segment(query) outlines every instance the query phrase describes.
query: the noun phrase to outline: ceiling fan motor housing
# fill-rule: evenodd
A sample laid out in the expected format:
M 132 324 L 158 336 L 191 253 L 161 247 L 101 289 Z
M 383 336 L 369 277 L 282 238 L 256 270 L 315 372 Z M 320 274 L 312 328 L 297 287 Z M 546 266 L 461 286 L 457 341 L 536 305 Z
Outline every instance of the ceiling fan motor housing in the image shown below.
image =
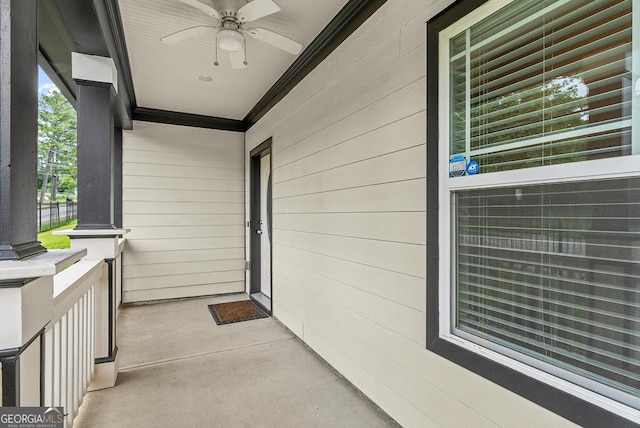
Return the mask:
M 237 11 L 242 7 L 247 4 L 247 0 L 214 0 L 214 7 L 220 14 L 224 19 L 225 17 L 236 18 L 237 16 Z

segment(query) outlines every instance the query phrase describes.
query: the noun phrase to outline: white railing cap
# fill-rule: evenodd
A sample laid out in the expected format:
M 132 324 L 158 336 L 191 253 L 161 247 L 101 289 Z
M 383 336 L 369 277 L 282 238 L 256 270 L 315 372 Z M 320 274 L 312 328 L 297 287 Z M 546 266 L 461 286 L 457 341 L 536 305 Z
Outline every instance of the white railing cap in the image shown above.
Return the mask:
M 74 229 L 60 230 L 52 232 L 53 235 L 66 235 L 72 237 L 119 237 L 124 235 L 131 231 L 130 229 L 118 228 L 116 229 Z
M 44 253 L 22 260 L 0 261 L 0 281 L 30 278 L 35 278 L 45 276 L 52 276 L 86 256 L 87 253 L 85 249 L 77 249 L 75 250 L 50 250 Z

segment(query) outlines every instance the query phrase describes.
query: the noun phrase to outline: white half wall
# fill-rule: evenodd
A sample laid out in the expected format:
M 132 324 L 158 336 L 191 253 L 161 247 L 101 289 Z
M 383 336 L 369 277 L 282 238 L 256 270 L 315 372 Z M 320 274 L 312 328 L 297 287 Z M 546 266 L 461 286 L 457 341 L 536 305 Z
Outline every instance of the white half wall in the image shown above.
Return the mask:
M 566 420 L 426 350 L 426 217 L 429 211 L 426 198 L 426 21 L 451 4 L 451 0 L 389 0 L 366 22 L 246 134 L 245 163 L 251 149 L 273 136 L 273 314 L 404 427 L 548 426 L 571 426 Z
M 244 134 L 240 133 L 135 121 L 133 131 L 123 131 L 123 226 L 132 230 L 127 235 L 127 246 L 123 258 L 123 302 L 131 302 L 240 292 L 244 290 Z

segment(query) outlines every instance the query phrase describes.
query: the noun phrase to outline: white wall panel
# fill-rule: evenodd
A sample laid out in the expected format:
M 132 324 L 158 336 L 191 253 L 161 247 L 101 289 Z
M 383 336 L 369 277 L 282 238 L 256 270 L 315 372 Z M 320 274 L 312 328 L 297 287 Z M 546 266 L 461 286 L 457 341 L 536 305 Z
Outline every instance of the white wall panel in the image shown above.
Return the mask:
M 211 284 L 192 284 L 187 287 L 183 286 L 170 287 L 166 288 L 158 288 L 135 290 L 131 290 L 127 292 L 129 301 L 134 302 L 168 299 L 173 299 L 177 297 L 203 296 L 211 294 Z M 221 294 L 236 293 L 243 290 L 244 284 L 244 280 L 237 282 L 232 282 L 217 284 L 215 288 L 215 294 Z
M 197 285 L 223 284 L 242 281 L 244 274 L 242 271 L 224 271 L 220 272 L 213 272 L 195 273 L 155 276 L 152 284 L 148 278 L 128 278 L 128 284 L 127 291 L 140 290 L 145 290 L 169 288 L 186 287 Z
M 396 304 L 384 298 L 371 293 L 367 290 L 346 286 L 345 284 L 291 264 L 284 260 L 280 260 L 277 267 L 281 269 L 274 272 L 283 281 L 288 281 L 292 284 L 296 284 L 303 289 L 310 295 L 315 295 L 316 302 L 321 298 L 326 299 L 328 306 L 352 312 L 369 320 L 374 324 L 374 329 L 382 328 L 390 330 L 414 342 L 425 345 L 426 329 L 426 324 L 421 322 L 422 318 L 420 310 L 407 306 Z
M 129 302 L 237 292 L 244 290 L 244 136 L 240 133 L 140 122 L 134 122 L 134 130 L 123 133 L 123 226 L 130 229 L 127 248 L 123 258 L 123 301 Z
M 151 162 L 155 164 L 169 164 L 179 166 L 196 166 L 210 168 L 229 168 L 229 162 L 234 162 L 233 154 L 229 154 L 223 155 L 216 153 L 217 149 L 215 145 L 211 147 L 201 145 L 197 145 L 199 152 L 206 156 L 195 159 L 187 153 L 178 153 L 169 151 L 165 152 L 157 152 L 148 147 L 146 150 L 131 150 L 123 154 L 124 161 L 130 163 L 147 163 Z
M 425 145 L 415 147 L 368 159 L 306 175 L 286 181 L 281 181 L 275 187 L 273 196 L 274 200 L 282 198 L 314 193 L 368 186 L 387 183 L 402 182 L 413 179 L 419 179 L 424 177 L 424 167 L 421 162 L 426 156 L 426 150 Z
M 246 133 L 245 190 L 249 190 L 248 152 L 271 136 L 273 167 L 273 314 L 401 424 L 407 427 L 446 426 L 496 426 L 525 427 L 535 420 L 541 426 L 571 426 L 565 420 L 426 350 L 426 228 L 426 119 L 426 21 L 447 7 L 452 0 L 429 1 L 397 0 L 386 2 L 378 11 Z
M 152 202 L 160 200 L 168 202 L 184 202 L 199 201 L 228 203 L 237 203 L 244 204 L 244 196 L 242 192 L 236 191 L 196 190 L 151 189 L 146 189 L 136 188 L 134 189 L 123 189 L 123 200 L 128 201 L 150 201 Z
M 276 268 L 281 260 L 298 267 L 323 276 L 329 280 L 339 281 L 346 286 L 359 289 L 401 305 L 413 308 L 424 313 L 426 302 L 426 292 L 423 278 L 386 270 L 378 266 L 365 265 L 335 257 L 279 245 L 275 249 L 278 257 L 275 261 Z
M 273 213 L 294 213 L 343 212 L 347 213 L 354 212 L 387 212 L 424 211 L 426 204 L 426 180 L 422 178 L 400 182 L 386 183 L 360 187 L 341 189 L 329 192 L 319 192 L 286 198 L 274 199 L 273 204 Z M 275 185 L 273 193 L 278 194 L 277 185 Z M 411 194 L 410 199 L 405 195 Z
M 242 225 L 244 219 L 238 219 L 238 214 L 202 214 L 186 213 L 179 216 L 168 214 L 159 214 L 155 212 L 143 213 L 137 214 L 127 213 L 126 218 L 128 227 L 141 226 L 191 226 Z
M 199 179 L 189 178 L 163 177 L 139 176 L 128 176 L 125 185 L 125 191 L 127 188 L 134 189 L 149 189 L 172 190 L 183 190 L 185 189 L 211 191 L 243 191 L 244 187 L 244 181 L 240 180 L 236 181 L 224 180 L 219 180 L 208 178 Z
M 279 147 L 278 158 L 274 158 L 274 168 L 288 164 L 298 159 L 315 154 L 330 147 L 336 146 L 358 137 L 368 138 L 368 134 L 378 130 L 423 111 L 425 107 L 425 100 L 426 86 L 424 76 L 408 83 L 404 86 L 382 98 L 380 102 L 367 105 L 360 109 L 350 113 L 333 124 L 317 132 L 308 132 L 297 140 L 285 147 Z M 255 133 L 264 139 L 268 138 L 270 132 L 262 127 L 265 122 L 256 124 L 248 134 Z M 423 135 L 422 140 L 426 141 L 426 130 L 415 127 L 413 131 Z M 285 140 L 289 137 L 284 134 L 281 138 Z M 422 116 L 424 121 L 427 116 Z
M 171 250 L 165 251 L 154 251 L 144 252 L 140 251 L 132 252 L 127 252 L 127 256 L 123 260 L 123 266 L 139 266 L 149 264 L 167 263 L 165 264 L 194 262 L 216 260 L 240 259 L 244 257 L 244 246 L 236 248 L 208 249 L 204 250 L 189 250 L 175 251 Z
M 225 237 L 244 237 L 244 227 L 240 225 L 177 225 L 170 228 L 159 226 L 150 226 L 140 225 L 127 234 L 128 239 L 146 239 L 183 238 L 191 238 L 204 237 L 208 238 Z
M 398 120 L 383 127 L 331 145 L 331 139 L 326 135 L 313 141 L 309 139 L 303 144 L 298 144 L 280 154 L 280 160 L 286 159 L 288 163 L 280 162 L 277 168 L 279 183 L 298 177 L 346 165 L 363 160 L 362 146 L 367 145 L 366 155 L 372 158 L 425 143 L 425 130 L 426 122 L 424 114 L 415 114 L 412 116 Z M 316 149 L 316 153 L 310 153 L 310 149 Z M 347 132 L 346 128 L 343 132 Z
M 172 238 L 142 239 L 132 239 L 126 246 L 133 251 L 160 251 L 183 250 L 197 250 L 216 249 L 235 248 L 243 246 L 243 237 L 226 237 L 221 237 Z
M 123 165 L 123 174 L 129 176 L 169 177 L 176 178 L 199 178 L 227 180 L 242 180 L 244 172 L 242 169 L 207 167 L 191 166 L 193 167 L 179 165 L 177 166 L 169 164 L 148 164 L 139 162 L 133 163 L 125 162 Z
M 426 241 L 426 216 L 424 212 L 369 212 L 367 213 L 322 213 L 300 214 L 280 214 L 275 218 L 273 227 L 276 229 L 302 232 L 311 231 L 322 234 L 373 239 L 377 240 L 418 244 L 424 245 Z M 380 225 L 386 226 L 382 229 Z
M 159 201 L 123 201 L 123 214 L 144 214 L 148 213 L 161 214 L 204 214 L 208 213 L 233 214 L 241 214 L 244 210 L 244 203 L 219 203 L 204 201 L 187 202 L 175 201 L 167 201 L 163 199 Z
M 282 230 L 274 230 L 274 239 L 278 244 L 319 254 L 328 255 L 345 260 L 405 274 L 422 278 L 426 276 L 424 261 L 426 257 L 425 246 L 401 243 L 321 234 L 310 232 L 294 232 Z
M 127 268 L 127 278 L 147 278 L 148 276 L 169 275 L 179 275 L 216 272 L 241 271 L 244 269 L 244 261 L 241 257 L 237 259 L 217 260 L 212 261 L 210 260 L 178 264 L 159 263 L 134 266 L 129 265 Z

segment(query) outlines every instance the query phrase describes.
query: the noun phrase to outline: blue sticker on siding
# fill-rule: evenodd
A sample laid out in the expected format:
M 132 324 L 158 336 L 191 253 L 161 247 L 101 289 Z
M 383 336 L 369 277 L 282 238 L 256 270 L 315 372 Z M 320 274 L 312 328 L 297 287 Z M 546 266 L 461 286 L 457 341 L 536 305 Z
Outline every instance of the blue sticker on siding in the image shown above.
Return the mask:
M 458 177 L 464 175 L 467 167 L 467 161 L 465 157 L 461 155 L 456 155 L 450 159 L 449 169 L 449 173 L 451 177 Z
M 479 173 L 479 165 L 477 161 L 471 161 L 467 164 L 466 169 L 466 173 L 469 175 L 474 175 L 478 173 Z

